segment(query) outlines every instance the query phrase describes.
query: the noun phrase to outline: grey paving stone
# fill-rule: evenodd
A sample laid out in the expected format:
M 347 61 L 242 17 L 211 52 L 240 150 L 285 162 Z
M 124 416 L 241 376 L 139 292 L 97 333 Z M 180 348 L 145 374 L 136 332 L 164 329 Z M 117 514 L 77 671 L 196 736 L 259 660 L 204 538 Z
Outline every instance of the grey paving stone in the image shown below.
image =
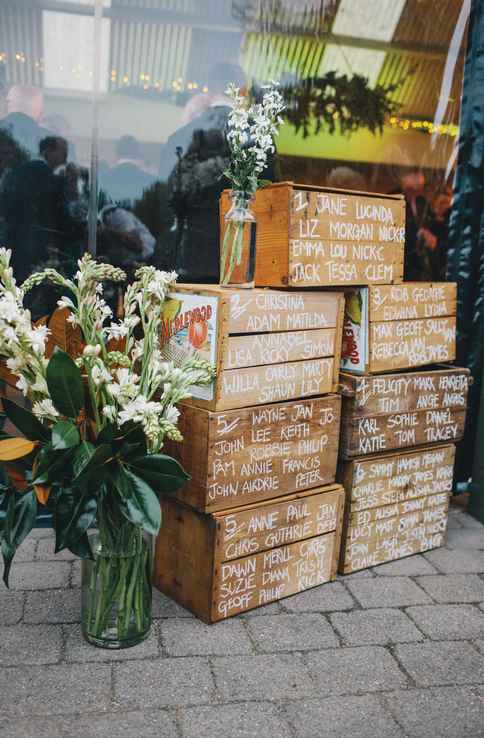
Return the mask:
M 125 661 L 130 660 L 156 657 L 159 655 L 158 636 L 154 629 L 147 639 L 138 645 L 125 649 L 118 650 L 98 648 L 91 645 L 83 638 L 80 625 L 64 625 L 65 647 L 65 659 L 69 662 L 82 662 L 91 661 L 95 662 L 110 661 Z
M 461 604 L 463 605 L 438 605 L 409 607 L 407 612 L 426 635 L 435 640 L 463 640 L 484 637 L 484 614 L 471 605 Z
M 465 687 L 452 686 L 421 690 L 417 689 L 395 692 L 383 698 L 405 732 L 410 738 L 481 738 L 484 734 L 484 695 L 481 690 Z
M 208 703 L 214 696 L 214 687 L 213 680 L 207 658 L 191 658 L 159 659 L 152 661 L 134 661 L 127 663 L 114 664 L 114 679 L 115 699 L 127 709 L 174 706 L 175 707 L 187 705 Z
M 400 607 L 418 604 L 425 604 L 431 602 L 430 598 L 421 588 L 410 579 L 406 577 L 376 577 L 375 579 L 350 582 L 347 586 L 358 602 L 365 608 L 394 607 Z
M 172 619 L 165 620 L 161 624 L 161 641 L 169 656 L 225 655 L 229 653 L 238 654 L 253 652 L 253 648 L 242 621 L 229 620 L 212 625 L 208 625 L 196 619 Z
M 36 666 L 4 668 L 0 670 L 0 715 L 2 711 L 7 716 L 26 717 L 34 708 L 37 715 L 71 714 L 106 710 L 110 703 L 111 681 L 110 665 L 87 664 L 63 665 Z M 131 667 L 131 663 L 126 665 Z
M 484 572 L 484 551 L 460 549 L 454 550 L 438 549 L 426 553 L 425 556 L 438 570 L 444 573 L 462 573 L 467 574 Z
M 0 631 L 0 666 L 16 666 L 22 664 L 32 665 L 54 663 L 58 662 L 61 656 L 62 638 L 61 627 L 54 625 L 27 625 L 22 624 L 3 627 Z
M 45 590 L 26 592 L 26 600 L 25 611 L 23 620 L 27 623 L 71 623 L 80 622 L 81 618 L 81 598 L 79 590 L 67 589 L 63 590 Z
M 296 738 L 377 738 L 396 738 L 403 737 L 403 733 L 388 711 L 383 707 L 375 696 L 371 695 L 352 697 L 338 697 L 319 700 L 305 700 L 301 702 L 287 704 L 285 708 L 293 727 Z
M 280 711 L 276 706 L 270 703 L 251 702 L 245 703 L 185 709 L 181 711 L 180 718 L 183 738 L 261 738 L 266 735 L 272 738 L 291 738 L 292 734 L 288 725 L 281 716 Z
M 484 653 L 484 639 L 480 639 L 474 642 L 477 648 L 482 652 L 480 653 Z
M 346 613 L 337 613 L 329 616 L 333 625 L 342 638 L 344 643 L 348 645 L 369 645 L 373 644 L 386 645 L 396 643 L 422 640 L 423 636 L 408 617 L 400 610 L 383 608 L 372 610 L 362 610 Z
M 153 618 L 166 618 L 179 617 L 192 618 L 195 616 L 187 610 L 176 603 L 170 598 L 165 595 L 155 588 L 153 588 L 152 613 Z
M 320 693 L 327 695 L 354 694 L 384 690 L 397 689 L 406 685 L 407 679 L 390 653 L 380 646 L 348 648 L 307 653 L 306 659 L 314 680 L 318 686 Z
M 469 643 L 445 641 L 401 645 L 395 646 L 395 653 L 398 659 L 409 674 L 419 686 L 429 686 L 478 683 L 484 682 L 484 657 L 477 652 Z
M 449 514 L 447 525 L 447 529 L 450 530 L 459 529 L 463 527 L 462 524 L 459 519 L 459 515 L 451 515 Z
M 435 574 L 436 570 L 422 555 L 418 554 L 412 556 L 382 564 L 378 566 L 374 567 L 374 571 L 377 576 L 407 576 L 411 577 L 420 575 Z
M 68 586 L 71 565 L 66 562 L 47 562 L 15 563 L 14 561 L 10 575 L 10 588 L 13 590 L 36 590 L 62 588 Z
M 65 738 L 66 735 L 64 731 L 62 718 L 43 718 L 36 716 L 35 718 L 17 719 L 4 719 L 0 720 L 0 738 Z M 78 738 L 74 734 L 71 738 Z
M 0 625 L 11 625 L 17 623 L 21 620 L 23 611 L 25 595 L 21 592 L 12 592 L 8 591 L 4 588 L 2 582 L 2 587 L 0 590 Z
M 109 713 L 92 717 L 77 717 L 63 721 L 64 736 L 70 738 L 179 738 L 174 718 L 164 711 L 157 710 L 155 711 L 138 711 Z
M 475 518 L 468 514 L 469 513 L 462 512 L 459 518 L 458 518 L 461 523 L 463 527 L 472 529 L 477 530 L 482 530 L 483 526 L 481 522 L 480 522 Z
M 35 558 L 38 560 L 53 560 L 72 561 L 78 558 L 67 549 L 57 553 L 54 552 L 55 546 L 55 542 L 54 538 L 45 538 L 38 541 L 38 545 Z
M 17 550 L 15 554 L 14 560 L 14 564 L 21 562 L 32 562 L 35 558 L 35 554 L 37 547 L 38 543 L 37 539 L 28 537 L 20 546 Z
M 339 645 L 339 641 L 332 628 L 322 615 L 314 613 L 301 613 L 299 614 L 283 614 L 270 617 L 253 618 L 247 623 L 249 631 L 259 650 L 266 652 L 293 651 L 335 647 Z
M 448 531 L 446 543 L 447 547 L 451 549 L 484 549 L 484 526 L 479 529 L 467 528 L 456 529 Z
M 69 581 L 69 585 L 74 588 L 81 588 L 81 576 L 82 576 L 81 572 L 82 562 L 77 559 L 69 563 L 70 569 Z
M 352 609 L 355 605 L 354 601 L 343 584 L 340 582 L 332 582 L 302 592 L 292 597 L 287 598 L 282 601 L 282 605 L 283 609 L 289 612 L 325 612 Z
M 312 680 L 300 654 L 263 655 L 230 657 L 218 657 L 213 660 L 213 666 L 216 684 L 221 695 L 224 700 L 266 700 L 295 699 L 311 695 L 313 691 Z
M 426 576 L 417 579 L 418 584 L 436 601 L 440 603 L 465 603 L 478 602 L 484 599 L 484 580 L 477 575 L 473 574 L 446 574 L 448 575 Z

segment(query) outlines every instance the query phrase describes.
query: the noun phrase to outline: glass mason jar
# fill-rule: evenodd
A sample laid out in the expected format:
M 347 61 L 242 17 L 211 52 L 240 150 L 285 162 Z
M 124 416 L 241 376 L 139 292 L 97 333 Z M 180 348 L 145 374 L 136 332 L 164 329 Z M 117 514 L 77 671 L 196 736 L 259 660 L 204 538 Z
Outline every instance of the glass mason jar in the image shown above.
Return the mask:
M 126 521 L 116 528 L 104 530 L 102 526 L 89 536 L 93 559 L 82 559 L 82 632 L 87 641 L 102 648 L 119 649 L 136 645 L 147 638 L 151 630 L 152 615 L 153 536 Z
M 225 226 L 223 240 L 221 246 L 220 279 L 220 285 L 243 288 L 254 288 L 254 283 L 256 248 L 256 219 L 251 207 L 253 200 L 253 195 L 244 192 L 232 190 L 231 195 L 232 204 L 225 216 Z

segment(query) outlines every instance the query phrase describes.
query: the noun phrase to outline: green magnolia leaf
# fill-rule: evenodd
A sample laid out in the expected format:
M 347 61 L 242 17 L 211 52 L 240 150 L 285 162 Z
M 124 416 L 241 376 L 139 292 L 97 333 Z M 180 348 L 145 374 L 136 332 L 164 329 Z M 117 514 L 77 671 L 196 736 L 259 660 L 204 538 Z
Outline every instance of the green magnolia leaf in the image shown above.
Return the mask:
M 119 429 L 117 425 L 113 423 L 108 423 L 100 432 L 97 438 L 97 443 L 100 444 L 112 443 L 116 440 L 121 440 L 123 437 L 123 432 Z
M 111 445 L 107 444 L 103 444 L 96 447 L 92 453 L 86 451 L 86 447 L 83 447 L 86 457 L 86 461 L 82 464 L 73 480 L 72 484 L 77 486 L 86 483 L 92 475 L 96 474 L 96 481 L 99 483 L 104 475 L 106 462 L 113 456 L 113 450 Z
M 73 461 L 73 465 L 74 475 L 77 476 L 94 453 L 95 451 L 95 446 L 91 443 L 87 441 L 83 440 L 76 449 L 74 454 Z
M 6 398 L 2 398 L 2 403 L 7 417 L 26 438 L 32 441 L 48 442 L 50 439 L 49 429 L 41 423 L 33 413 Z
M 73 449 L 67 449 L 63 451 L 54 450 L 49 443 L 39 453 L 37 457 L 37 464 L 32 482 L 34 484 L 47 484 L 58 483 L 68 475 L 71 469 L 71 463 L 73 456 Z
M 70 421 L 59 421 L 52 427 L 52 448 L 55 450 L 65 450 L 79 445 L 80 441 L 80 435 L 77 427 Z
M 50 395 L 53 403 L 58 412 L 65 417 L 73 418 L 77 418 L 84 405 L 84 387 L 81 372 L 70 356 L 64 352 L 59 350 L 54 353 L 49 362 L 46 374 L 46 379 Z
M 120 465 L 118 465 L 114 479 L 115 486 L 121 499 L 121 510 L 124 516 L 132 523 L 141 527 L 149 533 L 156 535 L 158 533 L 161 523 L 161 510 L 159 501 L 156 494 L 148 484 L 142 479 Z
M 68 488 L 63 488 L 57 498 L 54 516 L 54 525 L 56 532 L 56 540 L 55 549 L 56 553 L 67 547 L 76 546 L 89 527 L 94 521 L 97 509 L 97 500 L 91 491 L 87 491 L 81 494 L 76 490 Z
M 37 512 L 37 499 L 34 492 L 19 493 L 12 490 L 8 504 L 6 517 L 4 521 L 1 546 L 4 565 L 3 581 L 8 588 L 9 584 L 9 577 L 11 565 L 16 551 L 32 529 L 35 524 Z
M 86 531 L 79 539 L 78 541 L 74 541 L 70 540 L 67 547 L 72 553 L 82 559 L 93 559 L 93 555 L 91 547 L 89 541 L 89 537 Z
M 129 467 L 131 471 L 151 486 L 155 492 L 162 494 L 167 494 L 176 492 L 191 478 L 176 460 L 169 456 L 161 454 L 150 454 L 129 463 Z

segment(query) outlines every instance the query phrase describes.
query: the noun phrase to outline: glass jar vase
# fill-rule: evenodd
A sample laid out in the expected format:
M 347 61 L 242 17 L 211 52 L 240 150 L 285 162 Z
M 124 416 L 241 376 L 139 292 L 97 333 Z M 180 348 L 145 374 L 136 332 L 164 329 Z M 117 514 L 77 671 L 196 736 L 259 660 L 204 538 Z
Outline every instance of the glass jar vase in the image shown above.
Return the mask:
M 221 248 L 220 275 L 220 285 L 242 288 L 254 288 L 255 261 L 256 255 L 256 219 L 251 207 L 253 200 L 253 195 L 244 192 L 232 190 L 231 195 L 231 206 L 225 216 L 225 226 Z
M 103 530 L 103 527 L 89 536 L 93 559 L 82 559 L 82 629 L 85 639 L 90 643 L 103 648 L 118 649 L 134 646 L 147 638 L 151 630 L 152 615 L 153 536 L 126 521 L 120 527 Z

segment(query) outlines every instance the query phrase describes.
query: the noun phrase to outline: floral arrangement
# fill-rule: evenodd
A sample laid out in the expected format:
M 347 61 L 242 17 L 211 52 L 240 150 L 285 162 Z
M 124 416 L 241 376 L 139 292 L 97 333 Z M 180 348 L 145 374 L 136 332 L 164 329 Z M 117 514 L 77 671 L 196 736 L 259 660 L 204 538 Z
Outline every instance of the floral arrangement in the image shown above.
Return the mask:
M 261 177 L 268 164 L 268 156 L 275 152 L 274 139 L 278 134 L 278 127 L 283 121 L 281 114 L 285 108 L 284 100 L 277 88 L 277 83 L 273 82 L 262 87 L 263 93 L 262 102 L 249 105 L 247 99 L 241 95 L 239 88 L 234 85 L 229 86 L 226 93 L 232 100 L 233 106 L 228 118 L 226 137 L 230 153 L 229 165 L 224 174 L 231 182 L 234 193 L 236 216 L 231 219 L 227 216 L 228 224 L 224 235 L 221 258 L 221 284 L 228 284 L 235 265 L 241 264 L 244 241 L 243 215 L 258 187 L 266 183 Z
M 20 288 L 16 285 L 10 265 L 10 252 L 0 248 L 0 356 L 17 379 L 17 386 L 31 403 L 32 411 L 5 399 L 3 411 L 24 437 L 0 439 L 0 462 L 4 462 L 0 490 L 0 509 L 6 513 L 0 520 L 0 538 L 6 585 L 15 552 L 35 523 L 39 501 L 52 510 L 56 552 L 67 548 L 82 559 L 95 558 L 90 583 L 91 599 L 84 630 L 101 639 L 115 612 L 117 637 L 122 640 L 135 624 L 141 629 L 151 594 L 149 577 L 139 575 L 149 567 L 150 552 L 142 533 L 157 534 L 161 520 L 158 494 L 174 492 L 186 482 L 187 475 L 175 459 L 161 453 L 165 437 L 179 441 L 177 402 L 190 395 L 190 386 L 211 383 L 214 372 L 208 363 L 189 357 L 179 368 L 162 360 L 160 349 L 163 304 L 177 276 L 145 265 L 136 272 L 136 281 L 125 290 L 123 317 L 117 321 L 103 298 L 103 281 L 122 282 L 126 275 L 118 268 L 95 262 L 88 253 L 78 262 L 79 270 L 72 281 L 50 268 L 31 276 Z M 22 306 L 27 291 L 46 280 L 62 287 L 66 295 L 57 303 L 68 312 L 67 320 L 79 331 L 84 348 L 76 359 L 57 349 L 48 357 L 48 327 L 32 324 L 29 311 Z M 105 554 L 96 558 L 87 531 L 97 522 L 99 547 Z M 13 483 L 20 464 L 25 482 L 19 486 Z M 128 559 L 128 552 L 140 554 Z

